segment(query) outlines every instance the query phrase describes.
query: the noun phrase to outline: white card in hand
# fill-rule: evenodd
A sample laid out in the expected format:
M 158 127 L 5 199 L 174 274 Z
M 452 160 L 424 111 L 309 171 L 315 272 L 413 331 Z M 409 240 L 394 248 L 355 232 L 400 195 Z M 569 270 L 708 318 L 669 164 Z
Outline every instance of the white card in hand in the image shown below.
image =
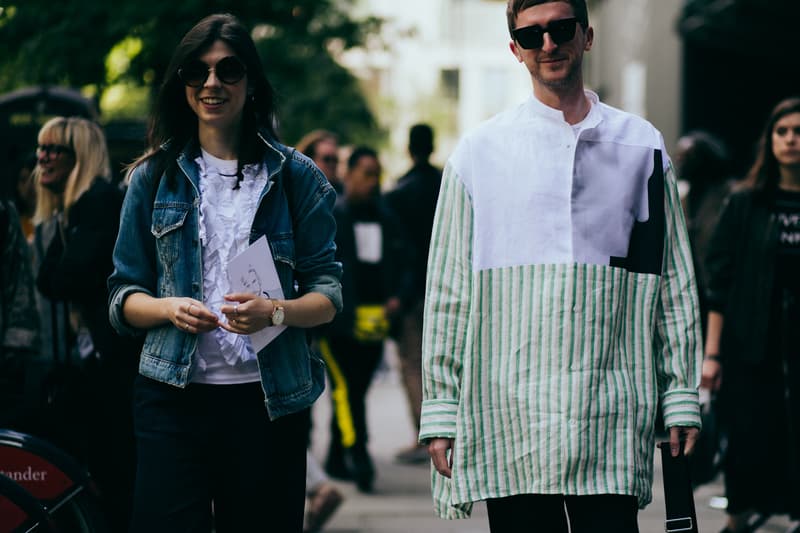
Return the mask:
M 245 292 L 258 295 L 267 298 L 283 299 L 284 297 L 270 248 L 266 236 L 262 236 L 228 263 L 228 274 L 232 292 Z M 249 335 L 254 351 L 258 352 L 285 330 L 287 326 L 282 325 L 268 327 Z

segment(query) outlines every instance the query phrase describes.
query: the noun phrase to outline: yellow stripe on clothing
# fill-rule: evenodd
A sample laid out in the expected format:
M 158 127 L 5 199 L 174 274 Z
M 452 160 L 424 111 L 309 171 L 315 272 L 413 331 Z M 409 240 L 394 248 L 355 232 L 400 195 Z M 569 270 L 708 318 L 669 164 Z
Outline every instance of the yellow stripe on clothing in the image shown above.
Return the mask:
M 320 339 L 319 344 L 320 353 L 328 367 L 333 385 L 331 395 L 334 405 L 334 413 L 341 435 L 341 443 L 346 448 L 350 448 L 355 444 L 356 438 L 356 434 L 352 418 L 352 414 L 349 402 L 347 382 L 338 364 L 335 359 L 327 339 Z

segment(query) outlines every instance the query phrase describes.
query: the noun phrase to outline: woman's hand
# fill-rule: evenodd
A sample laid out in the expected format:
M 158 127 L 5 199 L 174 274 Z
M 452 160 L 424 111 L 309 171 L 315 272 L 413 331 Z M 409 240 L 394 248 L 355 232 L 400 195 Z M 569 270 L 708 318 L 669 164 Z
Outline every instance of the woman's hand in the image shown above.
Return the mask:
M 182 297 L 166 298 L 169 305 L 168 314 L 169 320 L 179 329 L 186 332 L 194 334 L 209 332 L 220 326 L 219 318 L 201 302 L 192 298 Z
M 220 322 L 220 326 L 229 331 L 236 334 L 251 334 L 272 325 L 271 317 L 274 310 L 274 306 L 271 300 L 249 293 L 234 293 L 225 296 L 226 304 L 221 307 L 221 312 L 227 317 L 227 322 Z
M 701 386 L 715 392 L 719 390 L 722 380 L 722 366 L 719 360 L 715 358 L 707 358 L 703 360 Z

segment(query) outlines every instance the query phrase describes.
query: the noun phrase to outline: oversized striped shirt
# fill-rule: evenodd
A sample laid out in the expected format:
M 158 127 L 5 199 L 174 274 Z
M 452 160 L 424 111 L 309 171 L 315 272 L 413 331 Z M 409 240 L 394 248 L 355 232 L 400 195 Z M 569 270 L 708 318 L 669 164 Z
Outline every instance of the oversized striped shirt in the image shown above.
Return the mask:
M 634 494 L 642 507 L 651 500 L 655 410 L 661 401 L 666 426 L 700 426 L 698 395 L 701 362 L 698 307 L 690 250 L 674 174 L 659 133 L 649 122 L 600 103 L 593 93 L 586 91 L 593 107 L 577 130 L 566 123 L 562 114 L 532 97 L 516 109 L 500 114 L 464 137 L 446 165 L 434 225 L 428 271 L 423 342 L 423 400 L 420 439 L 447 437 L 455 439 L 452 479 L 431 473 L 436 513 L 445 518 L 466 518 L 474 501 L 520 494 Z

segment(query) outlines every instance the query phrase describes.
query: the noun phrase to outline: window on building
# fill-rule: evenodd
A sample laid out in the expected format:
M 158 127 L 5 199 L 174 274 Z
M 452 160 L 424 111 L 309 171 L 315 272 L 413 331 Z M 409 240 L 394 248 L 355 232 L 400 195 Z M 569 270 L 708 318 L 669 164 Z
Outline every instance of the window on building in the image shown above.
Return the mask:
M 459 97 L 460 90 L 460 73 L 458 68 L 449 68 L 440 70 L 440 92 L 442 96 L 450 100 L 457 101 Z

